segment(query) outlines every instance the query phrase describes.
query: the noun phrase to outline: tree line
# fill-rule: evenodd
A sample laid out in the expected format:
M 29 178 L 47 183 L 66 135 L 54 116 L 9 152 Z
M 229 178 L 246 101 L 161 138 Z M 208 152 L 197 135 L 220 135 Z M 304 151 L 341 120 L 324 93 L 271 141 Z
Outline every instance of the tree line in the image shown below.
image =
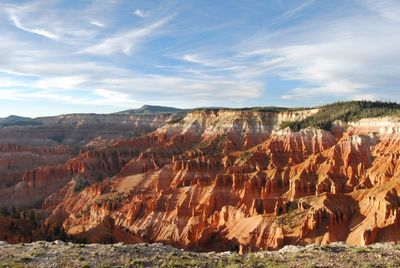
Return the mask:
M 282 123 L 281 127 L 284 128 L 288 127 L 294 131 L 298 131 L 308 127 L 313 127 L 326 130 L 330 130 L 334 122 L 338 120 L 345 122 L 355 121 L 364 118 L 370 118 L 386 116 L 400 116 L 400 105 L 394 102 L 387 102 L 377 101 L 373 102 L 369 101 L 351 101 L 349 102 L 338 102 L 320 107 L 320 110 L 315 114 L 301 121 L 285 122 Z

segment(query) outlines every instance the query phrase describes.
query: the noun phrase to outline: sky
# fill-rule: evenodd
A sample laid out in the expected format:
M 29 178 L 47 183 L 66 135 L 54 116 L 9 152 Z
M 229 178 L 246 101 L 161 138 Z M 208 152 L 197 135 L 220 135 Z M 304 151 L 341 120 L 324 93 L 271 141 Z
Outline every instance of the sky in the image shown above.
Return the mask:
M 243 0 L 94 0 L 46 0 L 36 1 L 0 0 L 0 118 L 12 114 L 32 117 L 70 113 L 109 113 L 138 107 L 147 104 L 186 108 L 215 106 L 236 107 L 265 106 L 284 106 L 288 107 L 313 106 L 337 101 L 366 100 L 400 101 L 400 0 Z

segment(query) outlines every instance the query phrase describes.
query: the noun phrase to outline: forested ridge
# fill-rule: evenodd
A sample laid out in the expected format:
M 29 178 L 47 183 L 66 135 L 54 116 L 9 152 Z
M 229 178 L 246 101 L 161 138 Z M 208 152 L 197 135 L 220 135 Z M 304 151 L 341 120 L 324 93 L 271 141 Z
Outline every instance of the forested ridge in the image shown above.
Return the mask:
M 301 121 L 289 122 L 283 122 L 281 126 L 284 128 L 288 127 L 294 131 L 298 131 L 308 127 L 314 127 L 327 130 L 331 129 L 333 123 L 337 120 L 345 122 L 355 121 L 364 118 L 370 118 L 386 116 L 400 116 L 400 105 L 394 102 L 386 102 L 378 101 L 374 102 L 368 101 L 351 101 L 349 102 L 339 102 L 319 107 L 320 109 L 317 113 Z

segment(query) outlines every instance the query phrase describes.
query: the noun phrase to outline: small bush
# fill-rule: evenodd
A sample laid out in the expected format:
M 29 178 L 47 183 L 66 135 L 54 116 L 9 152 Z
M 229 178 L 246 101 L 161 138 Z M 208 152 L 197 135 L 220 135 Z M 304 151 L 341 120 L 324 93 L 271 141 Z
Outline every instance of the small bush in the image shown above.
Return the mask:
M 352 250 L 356 253 L 367 253 L 370 251 L 366 248 L 355 248 Z

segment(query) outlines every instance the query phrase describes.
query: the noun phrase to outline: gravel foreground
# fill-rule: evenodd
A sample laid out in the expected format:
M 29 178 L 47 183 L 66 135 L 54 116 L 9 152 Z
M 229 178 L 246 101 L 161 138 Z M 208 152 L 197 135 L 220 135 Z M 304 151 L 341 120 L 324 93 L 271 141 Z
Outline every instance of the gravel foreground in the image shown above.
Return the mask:
M 400 267 L 400 245 L 392 244 L 377 244 L 366 247 L 354 247 L 339 243 L 323 246 L 310 245 L 305 247 L 287 246 L 278 251 L 263 251 L 255 253 L 250 253 L 242 256 L 232 252 L 211 253 L 197 253 L 180 250 L 170 246 L 158 243 L 129 245 L 121 243 L 108 245 L 96 244 L 80 244 L 66 243 L 61 241 L 47 242 L 42 241 L 26 244 L 11 245 L 0 241 L 0 267 L 82 267 L 86 268 L 93 267 L 226 267 L 230 268 L 237 267 L 334 267 Z

